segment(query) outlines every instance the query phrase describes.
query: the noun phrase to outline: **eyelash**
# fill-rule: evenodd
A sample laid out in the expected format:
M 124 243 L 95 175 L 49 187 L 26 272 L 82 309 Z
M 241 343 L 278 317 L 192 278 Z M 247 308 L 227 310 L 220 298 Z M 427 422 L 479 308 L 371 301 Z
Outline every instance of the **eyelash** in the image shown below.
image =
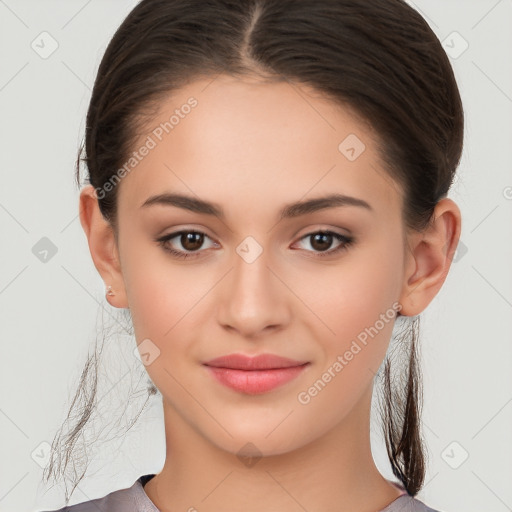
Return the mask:
M 204 235 L 208 237 L 205 233 L 194 230 L 182 230 L 164 236 L 155 240 L 163 249 L 174 257 L 180 259 L 187 259 L 199 257 L 201 251 L 195 251 L 192 253 L 186 253 L 182 251 L 178 251 L 169 247 L 168 242 L 179 235 L 191 233 Z M 325 230 L 318 230 L 304 235 L 300 240 L 310 237 L 317 234 L 332 235 L 339 241 L 343 243 L 336 248 L 326 251 L 314 251 L 318 257 L 324 257 L 333 255 L 347 250 L 355 241 L 353 237 L 342 235 L 336 232 Z

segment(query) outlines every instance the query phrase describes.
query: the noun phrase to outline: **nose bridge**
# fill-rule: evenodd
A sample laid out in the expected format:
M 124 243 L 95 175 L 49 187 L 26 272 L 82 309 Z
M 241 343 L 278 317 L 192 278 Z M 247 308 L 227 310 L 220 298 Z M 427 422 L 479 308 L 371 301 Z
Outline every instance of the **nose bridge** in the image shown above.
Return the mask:
M 237 289 L 237 293 L 244 295 L 253 295 L 269 289 L 272 285 L 268 277 L 272 274 L 269 268 L 270 249 L 261 244 L 252 236 L 247 236 L 235 249 L 233 284 Z
M 271 325 L 275 326 L 284 322 L 285 300 L 282 282 L 273 274 L 271 252 L 251 236 L 247 236 L 235 249 L 235 254 L 233 260 L 233 269 L 227 281 L 227 288 L 224 292 L 220 309 L 220 316 L 219 321 L 224 325 L 228 325 L 247 335 L 256 333 Z

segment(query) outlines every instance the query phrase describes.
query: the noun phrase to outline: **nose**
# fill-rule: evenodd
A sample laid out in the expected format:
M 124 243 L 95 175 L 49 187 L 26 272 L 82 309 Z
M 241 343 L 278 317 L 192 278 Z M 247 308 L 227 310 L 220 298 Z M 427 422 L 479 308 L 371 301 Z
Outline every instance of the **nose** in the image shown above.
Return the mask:
M 280 276 L 279 266 L 272 263 L 264 250 L 257 256 L 254 252 L 256 248 L 249 245 L 248 252 L 238 251 L 233 260 L 233 267 L 221 284 L 218 308 L 218 321 L 225 329 L 233 331 L 246 338 L 256 338 L 266 331 L 282 329 L 289 323 L 291 317 L 290 300 L 293 295 L 286 283 L 286 276 Z

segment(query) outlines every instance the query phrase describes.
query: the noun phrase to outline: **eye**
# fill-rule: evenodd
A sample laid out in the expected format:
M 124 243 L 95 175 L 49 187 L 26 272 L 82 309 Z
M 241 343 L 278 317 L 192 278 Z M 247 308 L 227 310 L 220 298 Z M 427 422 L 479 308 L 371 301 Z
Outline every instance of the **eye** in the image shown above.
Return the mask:
M 160 237 L 156 240 L 163 249 L 174 257 L 182 259 L 195 258 L 202 255 L 200 249 L 204 242 L 205 237 L 210 238 L 205 233 L 193 230 L 183 230 Z M 312 239 L 311 247 L 315 250 L 307 252 L 313 252 L 320 257 L 331 256 L 347 249 L 354 241 L 353 237 L 346 236 L 332 231 L 322 230 L 307 234 L 301 238 L 301 240 Z M 171 240 L 178 238 L 181 245 L 185 250 L 177 250 L 172 247 Z M 335 249 L 327 250 L 332 244 L 335 239 L 340 243 Z
M 198 250 L 203 244 L 205 237 L 209 238 L 205 233 L 192 230 L 184 230 L 176 232 L 164 236 L 156 240 L 165 250 L 175 257 L 184 259 L 189 258 L 194 258 L 201 255 L 199 254 L 193 254 L 198 252 Z M 179 237 L 179 242 L 186 251 L 178 250 L 172 248 L 169 242 L 173 239 Z M 192 251 L 188 253 L 187 251 Z
M 354 241 L 354 238 L 336 232 L 325 230 L 310 233 L 301 238 L 301 240 L 305 240 L 309 239 L 311 240 L 310 244 L 317 256 L 322 257 L 331 256 L 340 252 L 348 249 Z M 341 242 L 335 249 L 327 250 L 334 240 Z

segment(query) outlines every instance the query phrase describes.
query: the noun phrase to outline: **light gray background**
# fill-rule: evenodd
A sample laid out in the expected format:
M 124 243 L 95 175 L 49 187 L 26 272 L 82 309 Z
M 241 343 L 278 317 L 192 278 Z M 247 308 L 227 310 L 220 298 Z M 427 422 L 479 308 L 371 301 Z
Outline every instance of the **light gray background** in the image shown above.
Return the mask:
M 115 325 L 118 312 L 105 301 L 103 283 L 94 267 L 78 217 L 78 191 L 74 183 L 74 162 L 85 124 L 85 115 L 97 66 L 112 34 L 137 1 L 133 0 L 0 0 L 0 143 L 0 223 L 1 227 L 0 300 L 2 356 L 0 360 L 0 512 L 14 512 L 63 506 L 62 490 L 56 487 L 47 492 L 39 483 L 53 434 L 60 425 L 97 328 L 102 326 L 98 311 Z M 466 112 L 465 148 L 458 178 L 450 195 L 459 205 L 463 214 L 462 241 L 444 288 L 422 316 L 422 349 L 425 392 L 424 423 L 430 461 L 425 485 L 418 497 L 436 509 L 449 512 L 500 512 L 512 509 L 512 357 L 511 331 L 512 181 L 510 148 L 512 143 L 512 0 L 417 0 L 410 3 L 422 13 L 450 53 Z M 97 497 L 129 485 L 142 473 L 159 471 L 164 459 L 163 423 L 157 397 L 129 435 L 93 448 L 94 469 L 76 490 L 72 503 Z M 113 361 L 125 361 L 108 375 L 102 393 L 114 405 L 122 404 L 134 379 L 125 371 L 128 364 L 142 365 L 132 356 L 133 340 L 126 336 L 113 344 Z M 51 240 L 58 252 L 43 262 L 32 251 L 44 236 Z M 381 440 L 374 438 L 375 459 L 384 474 L 391 476 Z M 47 31 L 59 45 L 54 53 L 44 59 L 31 45 L 51 50 L 51 39 L 41 32 Z M 99 435 L 108 440 L 109 431 Z

